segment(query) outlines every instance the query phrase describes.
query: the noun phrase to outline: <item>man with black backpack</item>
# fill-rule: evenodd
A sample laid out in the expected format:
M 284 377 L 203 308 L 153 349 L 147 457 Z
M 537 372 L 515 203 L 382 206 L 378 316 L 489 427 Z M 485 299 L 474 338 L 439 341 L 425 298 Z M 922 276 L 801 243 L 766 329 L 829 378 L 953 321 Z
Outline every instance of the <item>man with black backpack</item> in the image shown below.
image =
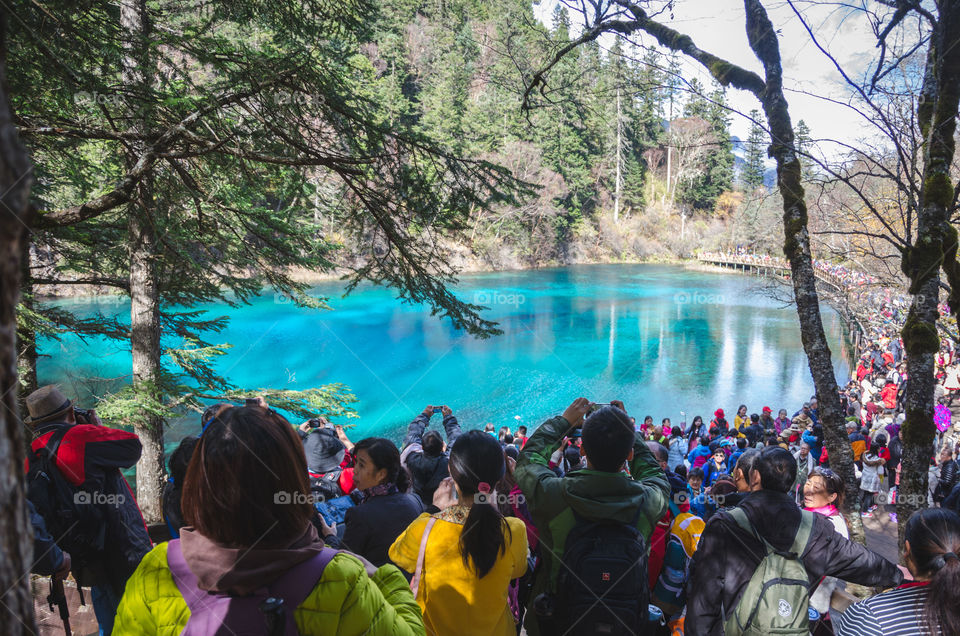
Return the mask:
M 647 564 L 649 536 L 666 510 L 670 489 L 667 478 L 640 433 L 636 432 L 620 401 L 601 406 L 579 397 L 560 415 L 544 422 L 529 438 L 521 453 L 514 473 L 539 534 L 540 557 L 535 570 L 533 588 L 525 622 L 526 632 L 532 636 L 563 633 L 573 636 L 584 634 L 626 635 L 647 633 L 649 596 Z M 559 478 L 548 466 L 552 454 L 558 449 L 564 438 L 582 426 L 581 454 L 585 456 L 587 467 Z
M 117 608 L 127 580 L 152 546 L 142 517 L 133 495 L 120 470 L 134 465 L 141 455 L 141 444 L 135 433 L 103 427 L 94 412 L 78 409 L 53 385 L 39 389 L 28 396 L 25 402 L 30 415 L 23 421 L 32 427 L 33 437 L 27 460 L 27 495 L 59 546 L 70 554 L 72 571 L 79 586 L 90 587 L 95 612 L 102 634 L 110 634 Z
M 825 575 L 868 586 L 892 587 L 900 584 L 903 578 L 898 566 L 838 533 L 827 516 L 800 509 L 788 493 L 796 480 L 797 462 L 788 450 L 776 446 L 763 448 L 750 471 L 751 494 L 737 507 L 718 511 L 708 521 L 691 564 L 687 587 L 686 633 L 707 636 L 723 634 L 727 636 L 777 634 L 809 635 L 808 610 L 810 593 Z

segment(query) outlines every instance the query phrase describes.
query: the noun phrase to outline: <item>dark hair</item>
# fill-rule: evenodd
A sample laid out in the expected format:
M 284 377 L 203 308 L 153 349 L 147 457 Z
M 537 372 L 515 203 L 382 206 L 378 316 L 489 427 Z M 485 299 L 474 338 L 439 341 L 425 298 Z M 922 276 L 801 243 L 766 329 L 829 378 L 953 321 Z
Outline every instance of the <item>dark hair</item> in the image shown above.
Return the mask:
M 741 437 L 736 439 L 736 444 L 739 449 L 745 449 L 747 445 L 747 441 L 746 438 Z
M 845 486 L 842 478 L 830 469 L 821 467 L 815 467 L 808 476 L 807 480 L 814 477 L 820 477 L 824 482 L 826 493 L 838 495 L 833 503 L 838 509 L 842 508 L 845 497 Z
M 760 474 L 761 486 L 764 490 L 770 490 L 784 493 L 788 492 L 795 482 L 798 468 L 797 462 L 789 451 L 779 446 L 770 446 L 761 450 L 760 454 L 753 468 Z
M 688 475 L 688 480 L 696 478 L 702 481 L 704 478 L 704 473 L 702 468 L 698 467 L 693 467 L 690 471 Z
M 176 488 L 182 489 L 184 483 L 186 472 L 196 446 L 199 441 L 199 437 L 193 436 L 188 436 L 183 438 L 177 447 L 171 454 L 168 460 L 170 478 Z
M 439 457 L 443 451 L 443 440 L 439 432 L 435 431 L 428 431 L 421 437 L 421 445 L 424 454 L 428 457 Z
M 306 461 L 302 444 L 290 423 L 275 411 L 257 406 L 227 408 L 211 422 L 197 444 L 187 470 L 183 486 L 182 507 L 184 521 L 202 535 L 228 548 L 285 548 L 302 535 L 316 512 L 307 497 L 310 493 Z
M 680 427 L 678 426 L 673 426 L 671 430 L 671 436 L 678 437 L 682 437 L 682 431 Z
M 743 410 L 745 411 L 747 408 L 745 404 L 741 404 L 738 408 L 737 411 L 738 415 L 740 411 Z
M 957 556 L 960 552 L 960 516 L 951 510 L 940 508 L 927 508 L 916 511 L 907 522 L 904 535 L 906 541 L 910 543 L 910 558 L 920 574 L 931 579 L 923 609 L 922 623 L 926 623 L 931 633 L 960 634 L 960 561 Z
M 759 422 L 760 418 L 760 414 L 754 413 L 750 415 L 751 422 L 755 424 Z
M 502 439 L 504 435 L 506 435 L 509 431 L 509 427 L 505 426 L 501 426 L 498 432 L 498 438 Z
M 586 455 L 596 470 L 615 473 L 620 471 L 632 449 L 636 434 L 625 412 L 615 406 L 603 406 L 588 417 L 582 427 L 582 445 Z
M 227 409 L 235 407 L 234 405 L 226 402 L 218 402 L 207 407 L 203 412 L 201 418 L 201 427 L 212 420 L 219 414 Z
M 652 422 L 653 421 L 653 417 L 650 415 L 646 415 L 644 418 L 644 422 L 645 424 L 648 420 Z
M 505 445 L 509 445 L 514 443 L 514 437 L 511 433 L 506 433 L 503 437 L 503 442 Z
M 719 435 L 720 433 L 720 428 L 717 426 L 711 426 L 709 430 L 709 435 L 712 436 Z
M 685 480 L 687 479 L 687 473 L 688 473 L 686 465 L 681 463 L 681 464 L 677 465 L 674 471 L 680 477 Z
M 459 489 L 461 497 L 474 497 L 474 502 L 464 523 L 459 542 L 460 552 L 465 564 L 469 567 L 471 559 L 479 578 L 483 578 L 494 566 L 499 555 L 505 554 L 511 529 L 497 507 L 481 501 L 476 496 L 480 491 L 480 483 L 484 482 L 492 488 L 500 481 L 505 472 L 505 463 L 503 450 L 498 441 L 485 432 L 473 430 L 462 434 L 456 439 L 450 451 L 449 472 Z
M 385 438 L 369 437 L 359 441 L 354 446 L 352 452 L 355 458 L 359 451 L 365 451 L 370 458 L 377 470 L 387 469 L 386 482 L 395 484 L 400 492 L 408 492 L 410 485 L 410 478 L 402 464 L 399 450 L 393 442 Z
M 527 431 L 527 427 L 523 425 L 517 427 L 517 433 L 521 435 L 525 435 Z
M 874 441 L 872 441 L 870 445 L 870 447 L 869 451 L 871 454 L 879 456 L 880 448 L 880 446 L 878 442 Z
M 702 416 L 698 415 L 695 415 L 692 420 L 692 424 L 696 424 L 699 421 L 701 425 L 703 421 L 703 420 Z

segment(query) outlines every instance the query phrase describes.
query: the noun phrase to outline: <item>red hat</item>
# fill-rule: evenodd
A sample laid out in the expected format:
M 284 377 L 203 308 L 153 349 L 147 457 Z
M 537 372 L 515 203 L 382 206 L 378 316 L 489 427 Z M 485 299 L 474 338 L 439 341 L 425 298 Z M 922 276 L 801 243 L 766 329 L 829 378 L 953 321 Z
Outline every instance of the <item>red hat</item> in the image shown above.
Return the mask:
M 722 408 L 718 408 L 715 412 L 714 414 L 716 418 L 723 418 L 724 416 L 724 412 Z
M 771 413 L 772 411 L 772 410 L 769 406 L 765 406 L 762 408 L 762 412 L 767 413 Z

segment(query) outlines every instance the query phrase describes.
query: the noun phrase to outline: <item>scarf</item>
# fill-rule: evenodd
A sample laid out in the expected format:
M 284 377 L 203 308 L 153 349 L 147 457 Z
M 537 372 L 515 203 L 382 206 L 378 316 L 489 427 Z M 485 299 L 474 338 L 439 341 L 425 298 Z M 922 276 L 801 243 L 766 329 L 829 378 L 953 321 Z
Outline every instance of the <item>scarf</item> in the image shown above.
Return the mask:
M 827 504 L 827 505 L 815 508 L 807 508 L 808 511 L 820 514 L 824 516 L 829 517 L 834 516 L 839 514 L 839 512 L 835 505 L 831 504 Z
M 399 490 L 395 483 L 391 482 L 386 482 L 361 491 L 361 503 L 367 502 L 370 499 L 377 496 L 384 496 L 399 493 Z

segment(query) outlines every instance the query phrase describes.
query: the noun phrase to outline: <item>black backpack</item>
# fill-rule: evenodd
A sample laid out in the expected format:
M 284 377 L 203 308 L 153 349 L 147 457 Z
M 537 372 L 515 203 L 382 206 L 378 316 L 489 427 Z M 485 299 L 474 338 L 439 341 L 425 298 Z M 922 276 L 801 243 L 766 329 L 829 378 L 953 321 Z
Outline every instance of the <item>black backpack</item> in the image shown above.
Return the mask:
M 319 501 L 328 501 L 345 495 L 339 484 L 339 479 L 343 469 L 337 468 L 324 474 L 309 473 L 309 480 L 312 494 L 319 497 Z
M 557 625 L 570 636 L 608 636 L 644 634 L 650 632 L 648 608 L 650 595 L 648 579 L 648 546 L 643 536 L 636 527 L 640 514 L 639 508 L 631 524 L 607 520 L 588 520 L 574 512 L 575 524 L 567 536 L 561 568 L 557 578 L 556 607 Z
M 104 555 L 107 525 L 103 507 L 93 500 L 98 489 L 84 485 L 77 487 L 68 481 L 57 468 L 54 459 L 61 442 L 69 427 L 61 426 L 54 431 L 44 447 L 32 454 L 27 475 L 27 496 L 44 520 L 51 536 L 55 537 L 59 547 L 71 555 L 73 573 L 80 586 L 102 585 L 108 581 L 104 565 Z

